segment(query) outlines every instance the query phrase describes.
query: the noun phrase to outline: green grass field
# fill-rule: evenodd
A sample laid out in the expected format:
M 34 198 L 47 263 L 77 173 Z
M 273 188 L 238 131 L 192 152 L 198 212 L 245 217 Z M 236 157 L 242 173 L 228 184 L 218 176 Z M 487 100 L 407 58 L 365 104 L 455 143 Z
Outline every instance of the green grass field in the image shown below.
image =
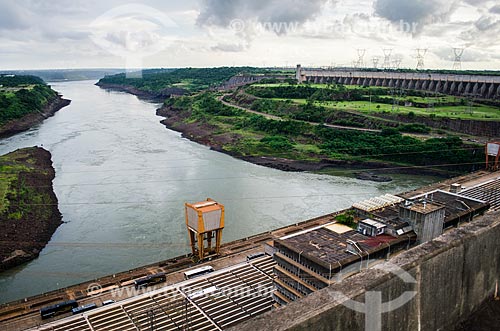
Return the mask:
M 358 111 L 365 114 L 388 113 L 398 114 L 397 113 L 407 114 L 411 112 L 416 115 L 442 117 L 473 120 L 478 120 L 495 121 L 500 119 L 500 108 L 476 103 L 470 105 L 458 97 L 441 95 L 428 97 L 416 96 L 396 96 L 397 104 L 393 105 L 391 104 L 362 101 L 336 102 L 335 101 L 329 102 L 317 101 L 316 104 L 332 109 Z M 253 84 L 252 87 L 270 88 L 294 86 L 287 83 L 279 83 L 275 84 Z M 362 89 L 365 96 L 369 96 L 370 87 L 348 86 L 344 86 L 348 89 Z M 324 89 L 329 88 L 329 85 L 323 84 L 309 84 L 310 87 Z M 405 106 L 412 103 L 435 105 L 425 108 L 410 106 Z M 376 87 L 372 89 L 388 89 L 388 94 L 378 97 L 390 98 L 394 97 L 389 93 L 390 88 Z M 298 104 L 306 104 L 306 99 L 292 99 L 292 101 Z M 278 98 L 273 98 L 272 100 L 285 101 L 288 99 Z M 459 104 L 455 106 L 449 106 L 449 104 Z
M 18 174 L 23 171 L 27 171 L 30 169 L 24 164 L 17 163 L 17 159 L 27 157 L 27 154 L 20 152 L 15 152 L 0 157 L 0 214 L 9 206 L 9 202 L 7 196 L 11 191 L 11 183 L 18 179 Z
M 362 101 L 354 101 L 350 102 L 315 102 L 315 104 L 329 109 L 346 110 L 352 110 L 367 114 L 382 113 L 391 113 L 395 114 L 400 113 L 407 114 L 412 112 L 416 115 L 454 118 L 476 120 L 489 120 L 493 121 L 500 120 L 500 109 L 482 105 L 476 105 L 469 109 L 469 106 L 452 106 L 429 108 L 425 108 L 409 107 L 401 105 L 396 105 L 394 106 L 389 104 L 373 103 Z M 292 101 L 298 104 L 306 104 L 307 100 L 303 99 L 293 99 Z M 276 98 L 277 101 L 285 101 L 288 99 L 282 99 Z

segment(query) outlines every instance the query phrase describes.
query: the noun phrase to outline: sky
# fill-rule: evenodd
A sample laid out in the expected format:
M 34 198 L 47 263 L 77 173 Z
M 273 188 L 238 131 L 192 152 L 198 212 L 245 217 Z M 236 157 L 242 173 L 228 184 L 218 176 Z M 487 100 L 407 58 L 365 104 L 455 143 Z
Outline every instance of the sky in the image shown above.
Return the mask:
M 378 58 L 378 67 L 385 63 L 384 50 L 388 61 L 393 64 L 399 60 L 403 68 L 417 68 L 418 52 L 423 56 L 425 69 L 452 69 L 455 60 L 454 49 L 460 54 L 463 49 L 462 68 L 474 70 L 491 69 L 500 70 L 500 1 L 480 0 L 182 0 L 152 0 L 128 3 L 115 0 L 0 0 L 0 69 L 107 68 L 209 67 L 216 66 L 294 66 L 299 63 L 305 66 L 357 66 L 373 67 Z

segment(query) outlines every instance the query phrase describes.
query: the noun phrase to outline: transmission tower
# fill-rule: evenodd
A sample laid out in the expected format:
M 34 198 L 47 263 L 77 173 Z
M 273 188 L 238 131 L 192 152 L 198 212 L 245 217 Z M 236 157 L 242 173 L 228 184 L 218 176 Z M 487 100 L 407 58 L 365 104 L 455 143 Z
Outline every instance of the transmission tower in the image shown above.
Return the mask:
M 428 51 L 428 49 L 416 49 L 417 67 L 416 69 L 419 70 L 423 70 L 425 67 L 425 57 Z
M 393 50 L 394 49 L 383 49 L 384 57 L 383 69 L 387 70 L 391 68 L 391 58 Z
M 380 61 L 380 57 L 376 56 L 375 55 L 372 59 L 373 64 L 373 68 L 378 69 L 378 66 Z
M 366 53 L 366 49 L 357 49 L 358 58 L 356 67 L 361 68 L 365 67 L 364 66 L 364 58 Z
M 454 48 L 453 51 L 454 49 L 455 60 L 453 66 L 453 70 L 461 70 L 462 68 L 462 57 L 465 50 L 464 48 Z
M 403 58 L 399 56 L 397 57 L 392 61 L 393 67 L 393 69 L 398 70 L 400 69 L 402 62 Z

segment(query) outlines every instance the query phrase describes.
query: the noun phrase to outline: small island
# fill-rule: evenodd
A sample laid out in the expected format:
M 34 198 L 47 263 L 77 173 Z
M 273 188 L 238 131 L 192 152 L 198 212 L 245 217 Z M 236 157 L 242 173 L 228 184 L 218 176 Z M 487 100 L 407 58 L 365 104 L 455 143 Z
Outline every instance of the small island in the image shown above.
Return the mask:
M 66 100 L 49 86 L 40 78 L 33 76 L 9 75 L 0 75 L 0 138 L 10 136 L 27 130 L 36 124 L 53 115 L 54 113 L 70 104 L 70 100 Z
M 62 222 L 62 217 L 59 211 L 57 198 L 53 190 L 52 182 L 55 176 L 55 172 L 52 166 L 51 153 L 41 148 L 33 147 L 18 150 L 0 157 L 0 264 L 0 272 L 36 258 L 49 241 L 55 231 Z

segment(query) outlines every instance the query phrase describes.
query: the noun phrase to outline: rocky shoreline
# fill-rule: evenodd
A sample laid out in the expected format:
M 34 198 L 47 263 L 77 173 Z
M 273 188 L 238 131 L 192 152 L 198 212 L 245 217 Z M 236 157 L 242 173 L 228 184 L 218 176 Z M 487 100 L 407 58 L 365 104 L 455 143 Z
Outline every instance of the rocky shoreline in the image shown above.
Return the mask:
M 117 84 L 108 84 L 99 82 L 95 84 L 95 85 L 107 90 L 123 92 L 131 94 L 136 96 L 142 99 L 155 102 L 162 102 L 166 99 L 173 95 L 183 95 L 188 94 L 186 90 L 178 88 L 170 88 L 162 90 L 156 93 L 149 92 L 141 90 L 132 86 L 121 85 Z
M 16 180 L 12 182 L 8 188 L 9 192 L 6 197 L 9 202 L 8 206 L 0 215 L 0 224 L 1 228 L 0 235 L 0 272 L 9 269 L 35 259 L 50 240 L 53 234 L 62 223 L 62 217 L 58 207 L 58 201 L 53 189 L 53 180 L 55 176 L 55 171 L 53 167 L 50 152 L 38 147 L 32 147 L 18 150 L 1 157 L 0 166 L 23 166 L 26 170 L 19 172 Z
M 223 146 L 229 144 L 239 138 L 235 135 L 227 134 L 214 135 L 212 127 L 206 124 L 194 123 L 185 123 L 184 120 L 189 117 L 189 112 L 183 112 L 164 106 L 157 110 L 157 115 L 166 118 L 160 122 L 169 129 L 182 133 L 182 137 L 209 147 L 214 150 L 251 163 L 288 172 L 320 171 L 325 169 L 366 170 L 365 174 L 371 174 L 363 176 L 363 180 L 370 180 L 387 182 L 392 180 L 388 177 L 379 174 L 399 174 L 422 175 L 445 177 L 449 177 L 448 172 L 418 167 L 402 167 L 388 163 L 382 162 L 325 159 L 318 161 L 312 161 L 296 160 L 281 158 L 270 156 L 246 156 L 233 153 L 224 149 Z
M 0 127 L 0 138 L 5 138 L 27 130 L 37 124 L 41 123 L 46 119 L 54 115 L 58 111 L 63 108 L 69 105 L 71 101 L 63 98 L 59 95 L 54 99 L 46 106 L 42 112 L 36 112 L 28 114 L 23 117 L 19 119 L 8 122 Z

